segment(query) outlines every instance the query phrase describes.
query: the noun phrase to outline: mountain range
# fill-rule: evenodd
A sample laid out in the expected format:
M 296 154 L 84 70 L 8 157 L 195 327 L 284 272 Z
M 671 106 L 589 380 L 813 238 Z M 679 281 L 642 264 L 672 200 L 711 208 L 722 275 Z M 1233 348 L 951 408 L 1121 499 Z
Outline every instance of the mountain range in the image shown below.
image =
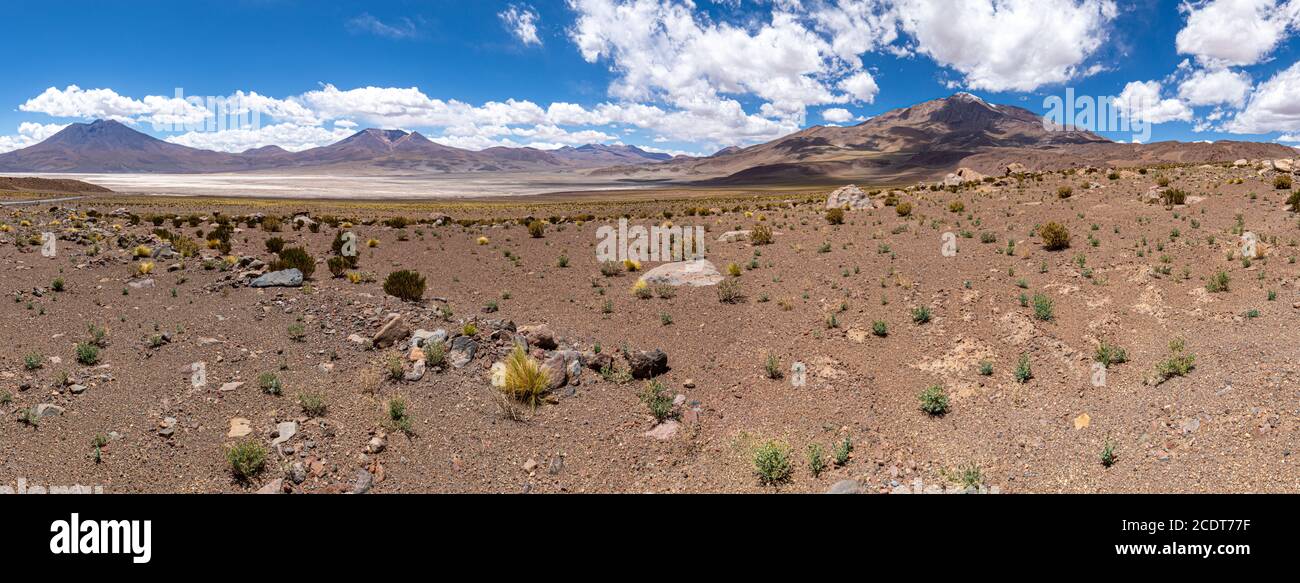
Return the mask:
M 1018 162 L 1033 170 L 1082 166 L 1127 166 L 1296 157 L 1295 149 L 1272 143 L 1247 142 L 1120 144 L 1087 131 L 1046 128 L 1041 117 L 1020 107 L 992 104 L 970 94 L 960 93 L 882 114 L 852 126 L 814 126 L 772 141 L 747 147 L 727 147 L 706 158 L 650 153 L 635 146 L 591 144 L 550 150 L 497 147 L 474 151 L 439 144 L 416 132 L 388 129 L 365 129 L 334 144 L 293 153 L 273 145 L 234 154 L 198 149 L 156 139 L 113 120 L 72 124 L 39 144 L 0 155 L 0 172 L 49 173 L 163 173 L 292 172 L 347 175 L 509 172 L 575 172 L 620 182 L 742 185 L 835 183 L 851 180 L 879 183 L 899 183 L 940 177 L 962 165 L 984 173 L 998 173 L 1009 162 Z

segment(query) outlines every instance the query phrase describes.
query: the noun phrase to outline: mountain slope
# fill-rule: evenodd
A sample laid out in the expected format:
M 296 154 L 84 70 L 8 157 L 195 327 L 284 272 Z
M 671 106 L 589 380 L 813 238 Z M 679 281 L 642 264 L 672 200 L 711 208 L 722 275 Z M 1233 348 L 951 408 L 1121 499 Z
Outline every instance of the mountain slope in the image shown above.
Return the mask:
M 124 172 L 204 172 L 242 170 L 251 168 L 248 158 L 230 154 L 202 150 L 170 143 L 150 137 L 115 121 L 101 120 L 88 124 L 72 124 L 41 143 L 19 150 L 0 155 L 0 171 L 17 172 L 97 172 L 101 173 Z

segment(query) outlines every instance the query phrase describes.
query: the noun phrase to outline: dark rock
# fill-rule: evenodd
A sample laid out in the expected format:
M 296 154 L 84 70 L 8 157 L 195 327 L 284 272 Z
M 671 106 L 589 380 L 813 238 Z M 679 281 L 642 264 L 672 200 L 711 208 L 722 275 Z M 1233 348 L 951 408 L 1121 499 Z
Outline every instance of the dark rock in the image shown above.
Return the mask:
M 668 355 L 658 348 L 652 351 L 635 351 L 628 354 L 629 368 L 634 379 L 647 379 L 668 371 Z

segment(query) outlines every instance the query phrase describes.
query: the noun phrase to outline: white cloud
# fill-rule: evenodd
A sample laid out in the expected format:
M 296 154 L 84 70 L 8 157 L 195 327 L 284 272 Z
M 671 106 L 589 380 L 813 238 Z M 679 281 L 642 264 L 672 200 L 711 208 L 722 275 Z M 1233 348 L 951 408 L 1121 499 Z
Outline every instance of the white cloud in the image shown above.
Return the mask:
M 531 6 L 512 5 L 498 15 L 506 27 L 517 39 L 525 45 L 543 45 L 542 41 L 538 35 L 537 23 L 541 18 Z
M 275 145 L 290 151 L 298 151 L 331 144 L 351 135 L 354 131 L 336 126 L 332 131 L 318 126 L 307 126 L 290 123 L 282 123 L 263 126 L 259 128 L 231 129 L 213 132 L 193 131 L 178 135 L 167 137 L 165 141 L 195 148 L 235 153 L 266 146 Z
M 853 114 L 846 109 L 840 108 L 831 108 L 822 111 L 822 118 L 828 122 L 835 123 L 842 123 L 847 122 L 853 119 Z
M 1131 120 L 1154 124 L 1176 121 L 1192 121 L 1192 111 L 1188 106 L 1177 99 L 1161 99 L 1162 85 L 1159 81 L 1135 82 L 1127 84 L 1119 96 L 1111 101 L 1121 114 Z
M 349 30 L 355 33 L 364 33 L 399 40 L 418 38 L 421 34 L 421 30 L 417 23 L 408 18 L 403 18 L 390 22 L 385 22 L 367 12 L 347 21 L 346 25 Z
M 1286 134 L 1281 136 L 1277 140 L 1278 142 L 1293 143 L 1300 143 L 1300 135 L 1294 134 Z
M 1295 96 L 1300 95 L 1300 62 L 1284 70 L 1280 71 L 1268 80 L 1259 84 L 1253 91 L 1245 108 L 1225 124 L 1225 130 L 1233 133 L 1260 134 L 1279 131 L 1290 132 L 1300 131 L 1300 100 Z
M 1208 65 L 1245 66 L 1255 64 L 1265 59 L 1300 21 L 1300 0 L 1287 0 L 1279 4 L 1278 0 L 1210 0 L 1192 4 L 1186 3 L 1181 7 L 1187 14 L 1187 22 L 1176 38 L 1176 46 L 1179 53 L 1193 55 L 1201 62 Z
M 1179 97 L 1192 106 L 1202 106 L 1226 104 L 1236 107 L 1242 106 L 1251 88 L 1251 81 L 1249 75 L 1224 69 L 1210 71 L 1198 70 L 1180 84 L 1178 90 Z
M 67 124 L 43 124 L 28 122 L 23 122 L 18 127 L 18 134 L 11 136 L 0 136 L 0 153 L 7 152 L 32 146 L 50 137 L 67 127 Z
M 1084 67 L 1085 61 L 1103 45 L 1110 24 L 1118 14 L 1113 0 L 895 0 L 903 30 L 914 38 L 915 51 L 963 74 L 965 87 L 991 91 L 1032 91 L 1042 86 L 1065 82 L 1096 71 L 1096 67 Z

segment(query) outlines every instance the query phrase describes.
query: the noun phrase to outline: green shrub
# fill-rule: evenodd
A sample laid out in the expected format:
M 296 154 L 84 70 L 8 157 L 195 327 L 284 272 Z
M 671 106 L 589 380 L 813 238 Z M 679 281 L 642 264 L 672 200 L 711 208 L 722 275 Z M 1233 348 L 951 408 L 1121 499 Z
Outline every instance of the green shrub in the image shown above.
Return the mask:
M 912 211 L 912 207 L 911 203 L 907 202 L 901 202 L 895 207 L 897 215 L 901 217 L 906 217 L 910 215 Z
M 260 374 L 258 379 L 259 386 L 264 393 L 277 396 L 282 395 L 282 383 L 275 374 L 269 372 Z
M 1195 355 L 1185 351 L 1185 341 L 1181 339 L 1174 339 L 1169 344 L 1169 354 L 1168 358 L 1158 363 L 1156 369 L 1160 380 L 1166 380 L 1178 376 L 1186 376 L 1195 366 Z
M 417 272 L 409 270 L 400 270 L 389 274 L 384 282 L 383 289 L 387 294 L 406 301 L 417 301 L 421 299 L 425 290 L 426 279 Z
M 89 366 L 99 363 L 99 347 L 92 343 L 88 342 L 83 342 L 76 345 L 76 358 L 79 363 Z
M 236 479 L 245 482 L 260 473 L 264 468 L 268 450 L 258 441 L 250 439 L 226 448 L 226 458 Z
M 920 406 L 922 411 L 932 416 L 940 416 L 946 414 L 949 409 L 949 400 L 946 392 L 942 386 L 938 385 L 932 385 L 919 394 Z
M 34 370 L 42 368 L 44 361 L 44 357 L 40 354 L 36 353 L 32 353 L 24 356 L 24 365 L 27 370 Z
M 1051 321 L 1054 317 L 1053 306 L 1053 302 L 1047 295 L 1040 293 L 1036 293 L 1032 300 L 1034 309 L 1035 317 L 1042 321 Z
M 426 365 L 431 368 L 444 366 L 446 362 L 447 350 L 445 343 L 429 340 L 424 343 L 423 349 Z
M 839 225 L 843 224 L 845 214 L 843 208 L 833 208 L 826 211 L 825 218 L 828 223 L 832 225 Z
M 657 422 L 661 423 L 677 416 L 676 408 L 673 403 L 673 397 L 667 393 L 665 387 L 658 381 L 649 381 L 639 397 L 647 406 Z
M 783 378 L 783 372 L 778 358 L 772 354 L 768 354 L 765 363 L 765 371 L 767 378 L 775 380 Z
M 928 323 L 931 319 L 932 313 L 929 307 L 925 306 L 921 306 L 911 310 L 911 312 L 914 323 L 919 324 L 923 324 Z
M 1101 363 L 1104 367 L 1108 368 L 1113 364 L 1121 364 L 1127 361 L 1127 354 L 1125 349 L 1102 340 L 1095 351 L 1094 358 L 1096 362 Z
M 1229 290 L 1230 278 L 1225 271 L 1220 270 L 1213 276 L 1209 280 L 1206 285 L 1206 290 L 1212 293 L 1225 292 Z
M 1280 190 L 1290 190 L 1292 187 L 1292 177 L 1285 175 L 1277 175 L 1274 180 L 1274 188 Z
M 758 447 L 753 455 L 753 464 L 760 483 L 764 485 L 775 485 L 788 481 L 792 473 L 792 469 L 789 457 L 789 448 L 785 444 L 773 440 L 769 440 Z
M 277 259 L 270 264 L 269 269 L 272 271 L 278 271 L 290 269 L 298 269 L 303 275 L 304 279 L 310 278 L 314 272 L 315 268 L 315 264 L 314 260 L 307 252 L 304 248 L 298 247 L 282 249 Z
M 286 243 L 281 237 L 273 237 L 265 240 L 265 246 L 269 253 L 278 254 L 284 249 Z
M 532 238 L 540 238 L 544 237 L 545 229 L 545 225 L 542 221 L 534 220 L 528 224 L 527 230 Z
M 1015 372 L 1015 376 L 1018 382 L 1025 383 L 1033 378 L 1032 368 L 1028 357 L 1026 354 L 1022 354 L 1019 358 Z
M 298 397 L 299 405 L 306 414 L 311 417 L 323 417 L 327 412 L 328 407 L 322 395 L 319 393 L 302 393 Z
M 886 337 L 888 334 L 888 326 L 886 322 L 881 320 L 877 320 L 872 322 L 872 333 L 878 337 Z
M 836 444 L 833 452 L 834 462 L 837 467 L 843 467 L 849 462 L 851 453 L 853 449 L 851 438 L 846 436 L 841 441 Z
M 388 425 L 392 428 L 411 435 L 413 429 L 412 420 L 410 419 L 405 400 L 401 397 L 395 397 L 389 400 L 387 409 L 388 421 Z
M 822 472 L 826 469 L 825 451 L 823 446 L 817 443 L 813 443 L 808 446 L 807 458 L 810 472 L 814 478 L 819 477 Z

